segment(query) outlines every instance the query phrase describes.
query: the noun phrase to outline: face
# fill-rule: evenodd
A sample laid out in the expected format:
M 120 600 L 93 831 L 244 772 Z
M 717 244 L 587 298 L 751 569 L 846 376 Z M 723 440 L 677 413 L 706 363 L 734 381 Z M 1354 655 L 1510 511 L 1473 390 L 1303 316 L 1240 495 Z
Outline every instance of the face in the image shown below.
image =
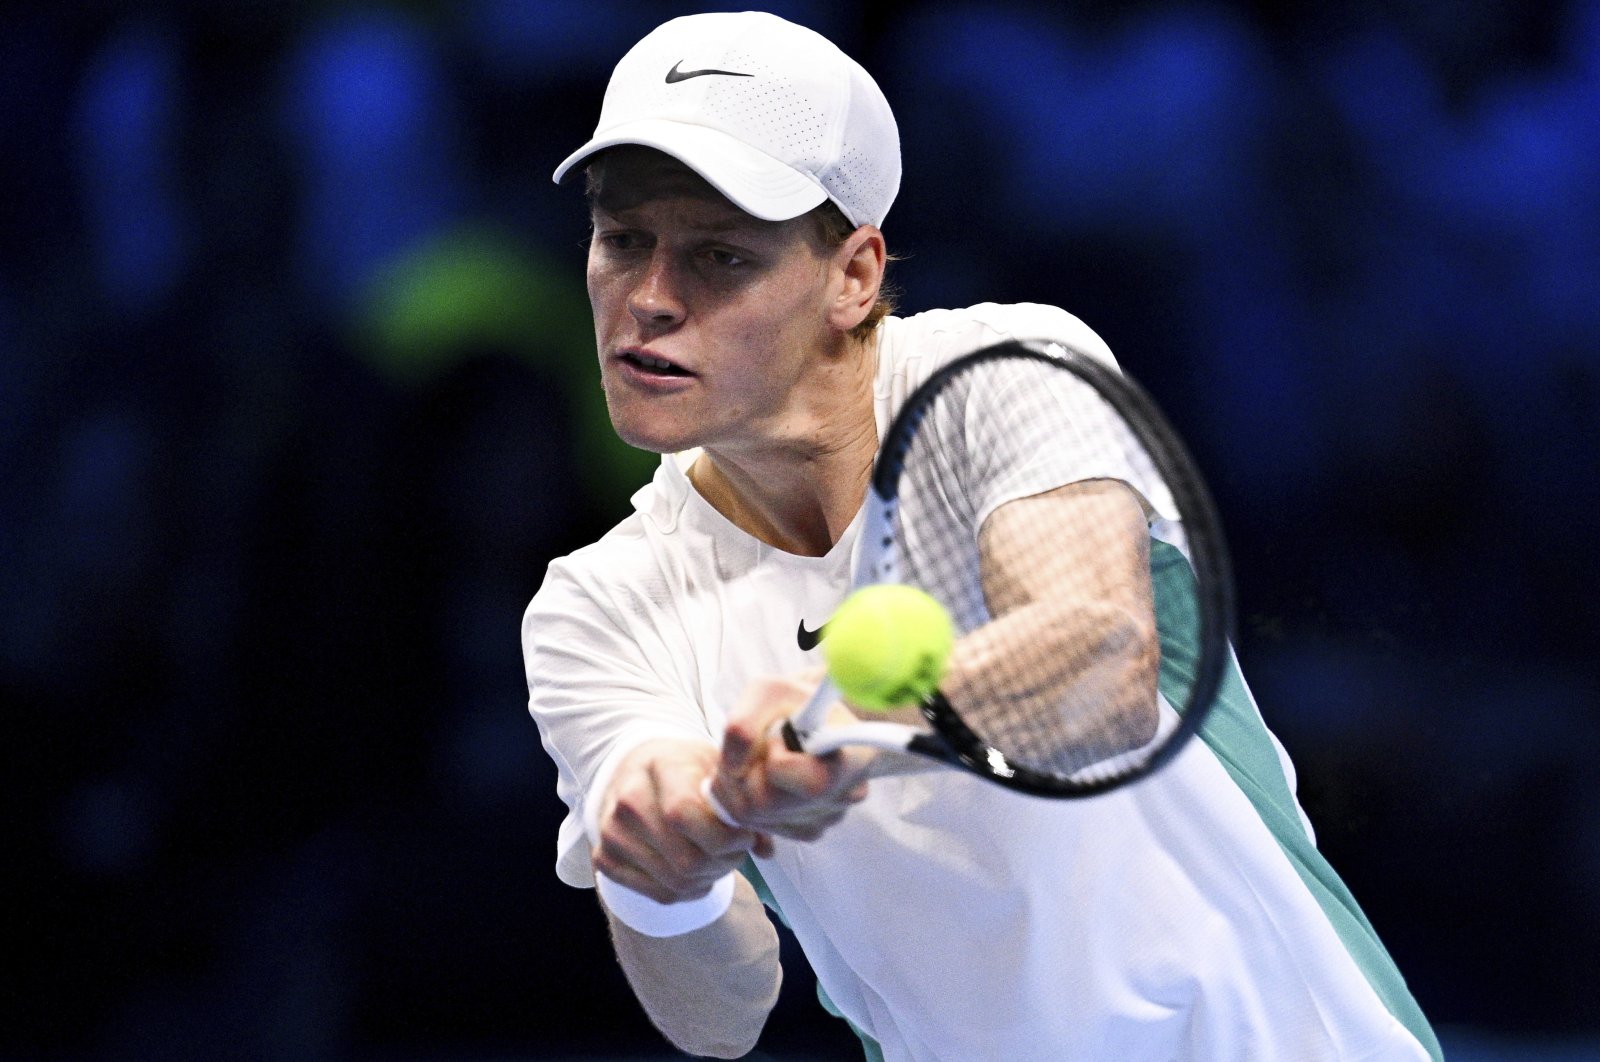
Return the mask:
M 761 446 L 805 430 L 807 400 L 843 339 L 828 320 L 832 253 L 824 246 L 811 218 L 769 223 L 743 213 L 684 165 L 659 152 L 619 147 L 598 163 L 587 277 L 605 393 L 615 430 L 630 444 L 656 452 Z

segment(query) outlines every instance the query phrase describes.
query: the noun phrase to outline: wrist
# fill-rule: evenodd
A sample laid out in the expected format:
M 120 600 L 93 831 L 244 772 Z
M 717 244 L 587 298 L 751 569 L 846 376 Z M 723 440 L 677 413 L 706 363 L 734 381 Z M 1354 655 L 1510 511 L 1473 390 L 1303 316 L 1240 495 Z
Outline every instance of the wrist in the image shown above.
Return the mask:
M 606 907 L 616 919 L 643 935 L 658 938 L 678 936 L 703 928 L 720 919 L 731 905 L 735 890 L 734 873 L 730 872 L 716 882 L 705 896 L 675 903 L 662 903 L 618 883 L 596 870 L 595 877 L 597 890 Z

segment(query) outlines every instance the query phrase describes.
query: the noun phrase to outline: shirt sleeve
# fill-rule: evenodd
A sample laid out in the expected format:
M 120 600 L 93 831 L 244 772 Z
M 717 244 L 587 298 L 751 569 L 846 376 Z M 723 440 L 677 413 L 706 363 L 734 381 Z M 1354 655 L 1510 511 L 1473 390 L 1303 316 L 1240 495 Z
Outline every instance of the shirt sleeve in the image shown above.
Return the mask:
M 1002 504 L 1072 483 L 1098 479 L 1120 480 L 1139 494 L 1150 522 L 1176 518 L 1176 507 L 1167 488 L 1135 434 L 1095 388 L 1077 376 L 1034 361 L 1016 359 L 997 365 L 951 407 L 959 423 L 950 425 L 944 443 L 957 451 L 952 459 L 967 469 L 965 477 L 977 527 Z
M 1019 361 L 1010 363 L 996 385 L 966 389 L 940 426 L 932 472 L 964 485 L 962 504 L 975 526 L 1005 502 L 1085 479 L 1110 478 L 1125 482 L 1141 495 L 1153 525 L 1175 515 L 1169 493 L 1145 462 L 1140 462 L 1123 423 L 1090 387 L 1070 374 Z M 931 311 L 895 323 L 881 367 L 880 397 L 886 400 L 880 430 L 915 388 L 943 364 L 970 352 L 1007 340 L 1062 344 L 1116 370 L 1117 362 L 1103 339 L 1075 315 L 1051 305 L 982 303 L 960 311 Z
M 620 758 L 645 741 L 663 738 L 714 743 L 703 712 L 672 670 L 684 657 L 680 648 L 666 644 L 647 604 L 610 600 L 574 566 L 557 561 L 523 617 L 522 640 L 530 709 L 543 745 L 558 769 L 557 792 L 569 810 L 558 832 L 556 871 L 562 882 L 579 887 L 592 887 L 591 842 L 585 824 L 586 804 L 596 796 Z

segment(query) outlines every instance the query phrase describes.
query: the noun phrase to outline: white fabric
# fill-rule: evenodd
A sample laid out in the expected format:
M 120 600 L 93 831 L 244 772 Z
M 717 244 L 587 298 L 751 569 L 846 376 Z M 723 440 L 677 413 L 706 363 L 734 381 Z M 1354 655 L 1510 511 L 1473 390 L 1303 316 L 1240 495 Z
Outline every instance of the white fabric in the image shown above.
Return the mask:
M 735 893 L 734 875 L 730 873 L 717 881 L 706 895 L 693 900 L 664 904 L 618 883 L 597 871 L 594 876 L 597 890 L 608 908 L 617 918 L 643 935 L 660 938 L 682 935 L 707 926 L 719 919 L 730 907 Z
M 553 176 L 557 183 L 574 167 L 603 148 L 634 143 L 666 152 L 688 165 L 747 213 L 772 221 L 796 217 L 832 198 L 852 223 L 881 225 L 900 187 L 901 163 L 897 125 L 882 92 L 866 70 L 819 34 L 764 12 L 698 14 L 670 20 L 643 38 L 620 60 L 609 81 L 595 135 L 560 164 Z
M 759 868 L 832 1001 L 893 1060 L 1427 1059 L 1422 1047 L 1385 1009 L 1243 793 L 1204 744 L 1193 742 L 1162 773 L 1136 786 L 1084 801 L 1051 801 L 1021 796 L 955 769 L 873 781 L 869 797 L 818 843 L 780 843 Z M 526 615 L 523 632 L 533 716 L 559 769 L 558 792 L 572 810 L 558 837 L 558 875 L 575 886 L 592 881 L 581 814 L 597 768 L 636 729 L 716 740 L 741 689 L 753 677 L 815 667 L 819 656 L 798 648 L 796 625 L 817 628 L 846 592 L 859 519 L 825 558 L 796 557 L 767 547 L 731 526 L 692 489 L 683 471 L 694 454 L 665 457 L 653 483 L 634 496 L 637 512 L 599 542 L 555 563 Z M 937 366 L 970 349 L 1007 338 L 1053 337 L 1110 360 L 1103 343 L 1078 320 L 1053 307 L 985 305 L 885 321 L 880 333 L 876 399 L 880 436 L 895 408 Z
M 1173 499 L 1142 448 L 1096 390 L 1072 374 L 1022 358 L 987 364 L 981 372 L 964 374 L 947 383 L 932 406 L 926 406 L 898 489 L 901 533 L 900 579 L 935 591 L 963 634 L 989 620 L 976 561 L 978 532 L 990 515 L 1008 501 L 1039 494 L 1059 485 L 1094 479 L 1115 479 L 1133 487 L 1142 502 L 1154 534 L 1181 548 L 1185 545 Z M 970 542 L 972 560 L 964 586 L 951 585 L 949 543 Z M 1097 338 L 1081 352 L 1115 364 Z M 922 572 L 918 559 L 936 563 L 945 574 Z M 1051 344 L 1029 344 L 1048 354 Z M 958 482 L 965 490 L 952 492 L 946 486 Z

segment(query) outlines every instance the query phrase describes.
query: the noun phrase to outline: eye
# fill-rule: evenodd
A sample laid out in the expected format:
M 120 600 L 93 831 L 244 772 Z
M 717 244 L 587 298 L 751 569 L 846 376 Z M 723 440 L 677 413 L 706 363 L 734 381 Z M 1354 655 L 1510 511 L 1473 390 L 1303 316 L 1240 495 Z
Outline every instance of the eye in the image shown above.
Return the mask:
M 594 237 L 595 241 L 607 249 L 618 252 L 626 252 L 640 249 L 648 245 L 644 235 L 631 230 L 596 230 Z
M 747 260 L 743 255 L 726 248 L 712 247 L 705 250 L 704 254 L 708 261 L 717 266 L 727 268 L 735 267 L 744 264 Z

